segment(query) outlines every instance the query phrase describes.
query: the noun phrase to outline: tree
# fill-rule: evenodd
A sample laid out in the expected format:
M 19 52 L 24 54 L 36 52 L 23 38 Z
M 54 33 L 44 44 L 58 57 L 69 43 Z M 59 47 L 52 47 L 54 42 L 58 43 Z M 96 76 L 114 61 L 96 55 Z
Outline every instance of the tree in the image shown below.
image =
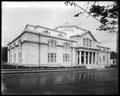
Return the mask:
M 112 51 L 110 55 L 110 59 L 117 59 L 117 53 L 113 51 Z
M 109 32 L 117 32 L 118 30 L 118 14 L 119 16 L 118 12 L 119 14 L 118 9 L 119 9 L 118 2 L 116 1 L 112 1 L 112 4 L 110 5 L 105 5 L 107 6 L 103 5 L 105 6 L 99 4 L 99 1 L 96 1 L 92 2 L 91 7 L 90 5 L 89 11 L 86 11 L 87 10 L 81 7 L 81 6 L 76 3 L 72 1 L 67 1 L 65 2 L 66 6 L 70 5 L 73 6 L 77 7 L 76 6 L 83 10 L 84 12 L 78 12 L 80 13 L 75 14 L 74 17 L 79 17 L 79 15 L 84 13 L 85 12 L 87 13 L 90 14 L 87 16 L 91 16 L 100 22 L 102 24 L 98 27 L 100 28 L 95 29 L 101 31 L 101 30 L 105 31 L 109 30 Z M 87 7 L 87 9 L 90 3 L 90 0 L 87 5 L 88 5 Z M 98 19 L 99 18 L 101 19 Z
M 2 53 L 1 55 L 3 56 L 1 56 L 2 62 L 7 62 L 7 47 L 2 47 L 2 51 L 1 49 Z

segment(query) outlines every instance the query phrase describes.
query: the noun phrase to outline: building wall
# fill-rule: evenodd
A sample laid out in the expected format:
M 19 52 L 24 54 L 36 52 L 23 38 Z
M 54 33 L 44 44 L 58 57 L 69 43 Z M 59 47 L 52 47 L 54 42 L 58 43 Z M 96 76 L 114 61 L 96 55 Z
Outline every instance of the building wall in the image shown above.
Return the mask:
M 80 38 L 82 38 L 81 41 L 81 45 L 83 45 L 83 39 L 86 38 L 90 38 L 88 39 L 92 40 L 92 48 L 96 48 L 97 42 L 93 39 L 89 33 L 85 34 L 85 35 Z
M 68 41 L 52 38 L 50 37 L 40 36 L 40 43 L 41 43 L 45 43 L 46 45 L 42 44 L 44 45 L 41 44 L 40 47 L 40 60 L 41 66 L 45 66 L 43 65 L 46 64 L 46 66 L 71 66 L 71 48 L 69 49 L 64 49 L 63 47 L 63 43 L 68 42 L 71 44 L 71 43 L 72 42 Z M 56 53 L 56 62 L 48 62 L 48 53 Z M 57 41 L 57 45 L 56 48 L 54 48 L 48 47 L 48 44 L 47 46 L 49 40 L 53 40 Z M 70 61 L 68 62 L 63 62 L 63 54 L 70 54 Z M 46 60 L 43 59 L 44 57 L 45 59 Z M 73 45 L 69 45 L 71 46 Z
M 89 33 L 84 35 L 81 37 L 74 37 L 73 39 L 77 41 L 78 42 L 74 42 L 67 40 L 56 38 L 51 37 L 46 35 L 26 33 L 24 33 L 24 34 L 13 42 L 8 46 L 8 48 L 11 44 L 13 48 L 10 48 L 10 56 L 9 54 L 10 62 L 9 60 L 10 64 L 12 64 L 26 66 L 59 66 L 68 66 L 66 67 L 74 66 L 78 66 L 77 61 L 77 52 L 76 47 L 79 46 L 79 47 L 82 46 L 83 48 L 83 38 L 88 38 L 92 40 L 93 41 L 92 46 L 92 48 L 99 48 L 95 46 L 98 44 L 92 37 L 91 37 Z M 101 48 L 99 52 L 99 62 L 98 64 L 104 65 L 108 65 L 108 63 L 110 59 L 110 54 L 109 54 L 107 49 Z M 56 53 L 56 62 L 48 62 L 48 53 Z M 48 41 L 51 40 L 55 40 L 57 43 L 55 48 L 52 48 L 48 46 Z M 70 56 L 69 62 L 63 62 L 63 54 L 69 54 Z M 70 48 L 68 49 L 64 49 L 63 44 L 66 42 L 70 44 Z M 21 43 L 18 42 L 19 39 L 21 39 Z M 14 44 L 15 42 L 17 46 L 14 46 Z M 84 49 L 82 50 L 86 50 L 88 49 Z M 93 65 L 95 64 L 90 64 Z M 33 28 L 32 30 L 34 30 Z M 21 57 L 20 55 L 21 53 Z
M 79 36 L 73 37 L 72 36 L 72 40 L 76 40 L 77 42 L 77 47 L 84 47 L 83 44 L 83 40 L 84 38 L 88 38 L 88 39 L 92 40 L 92 47 L 90 48 L 98 48 L 95 46 L 99 43 L 97 42 L 93 39 L 89 33 L 86 33 L 86 34 L 81 37 L 82 36 L 77 37 Z
M 30 44 L 26 43 L 22 45 L 22 64 L 20 65 L 27 66 L 39 66 L 38 61 L 39 60 L 38 57 L 38 45 L 36 44 Z
M 34 34 L 26 33 L 22 35 L 22 41 L 26 40 L 38 42 L 39 38 L 38 35 Z
M 46 65 L 47 67 L 48 63 L 48 52 L 47 47 L 49 46 L 41 45 L 40 46 L 40 64 L 41 66 L 45 66 Z
M 22 46 L 22 63 L 23 65 L 28 66 L 28 65 L 30 66 L 34 65 L 32 66 L 71 66 L 72 52 L 71 54 L 72 50 L 71 48 L 69 49 L 64 49 L 63 47 L 63 43 L 66 42 L 70 43 L 70 46 L 72 46 L 72 45 L 71 41 L 67 41 L 63 40 L 50 37 L 42 36 L 40 36 L 40 45 L 38 44 L 32 44 L 24 43 Z M 27 40 L 32 41 L 39 42 L 39 37 L 38 35 L 34 35 L 27 33 L 26 33 L 22 36 L 22 40 Z M 48 62 L 48 53 L 56 53 L 56 62 Z M 57 42 L 57 46 L 56 48 L 52 48 L 48 47 L 48 41 L 50 40 L 56 40 Z M 68 62 L 63 62 L 63 54 L 70 54 L 70 61 Z M 40 53 L 40 65 L 39 62 L 39 51 Z M 74 56 L 74 53 L 73 54 Z

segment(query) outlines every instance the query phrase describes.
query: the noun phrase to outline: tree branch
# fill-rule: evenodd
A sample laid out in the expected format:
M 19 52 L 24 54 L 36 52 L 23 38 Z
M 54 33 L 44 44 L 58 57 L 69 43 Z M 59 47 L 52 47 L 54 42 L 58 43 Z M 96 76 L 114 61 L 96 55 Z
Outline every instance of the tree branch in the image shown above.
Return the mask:
M 72 2 L 78 7 L 84 11 L 95 19 L 100 22 L 101 21 L 91 15 L 90 13 L 80 6 L 76 3 L 72 1 L 70 2 Z

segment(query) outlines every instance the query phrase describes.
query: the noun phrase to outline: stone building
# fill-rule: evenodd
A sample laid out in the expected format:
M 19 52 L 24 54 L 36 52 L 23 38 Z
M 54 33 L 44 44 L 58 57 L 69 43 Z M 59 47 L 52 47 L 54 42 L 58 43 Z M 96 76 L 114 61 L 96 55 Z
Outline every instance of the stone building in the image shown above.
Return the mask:
M 20 66 L 39 67 L 45 66 L 54 67 L 73 67 L 84 66 L 87 68 L 104 68 L 105 66 L 109 66 L 110 56 L 110 48 L 104 47 L 102 47 L 92 34 L 90 31 L 84 29 L 74 25 L 67 25 L 59 26 L 53 29 L 48 28 L 40 26 L 26 25 L 26 26 L 21 34 L 12 41 L 8 43 L 8 63 L 14 65 Z

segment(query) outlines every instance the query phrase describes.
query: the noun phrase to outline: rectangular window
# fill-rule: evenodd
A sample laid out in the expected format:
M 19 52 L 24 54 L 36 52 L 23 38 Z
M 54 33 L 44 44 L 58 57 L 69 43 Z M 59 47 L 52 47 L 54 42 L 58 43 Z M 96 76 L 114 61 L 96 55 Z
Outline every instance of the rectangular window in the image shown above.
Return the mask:
M 91 43 L 91 39 L 90 42 L 90 47 L 92 47 Z
M 56 53 L 48 53 L 48 62 L 56 62 Z
M 86 40 L 86 47 L 88 47 L 88 37 Z
M 16 61 L 16 54 L 14 54 L 14 64 Z
M 63 54 L 63 62 L 65 62 L 65 54 Z
M 83 46 L 85 46 L 85 39 L 83 39 Z
M 51 62 L 53 62 L 53 53 L 51 53 Z
M 65 54 L 65 62 L 67 62 L 67 54 Z
M 70 55 L 68 54 L 63 54 L 63 62 L 69 62 L 70 59 Z
M 56 62 L 56 52 L 54 57 L 54 59 L 55 57 L 54 62 Z
M 69 63 L 70 56 L 68 53 L 68 61 Z
M 21 63 L 22 57 L 20 52 L 19 55 L 19 63 Z
M 49 61 L 49 52 L 48 54 L 48 63 Z

